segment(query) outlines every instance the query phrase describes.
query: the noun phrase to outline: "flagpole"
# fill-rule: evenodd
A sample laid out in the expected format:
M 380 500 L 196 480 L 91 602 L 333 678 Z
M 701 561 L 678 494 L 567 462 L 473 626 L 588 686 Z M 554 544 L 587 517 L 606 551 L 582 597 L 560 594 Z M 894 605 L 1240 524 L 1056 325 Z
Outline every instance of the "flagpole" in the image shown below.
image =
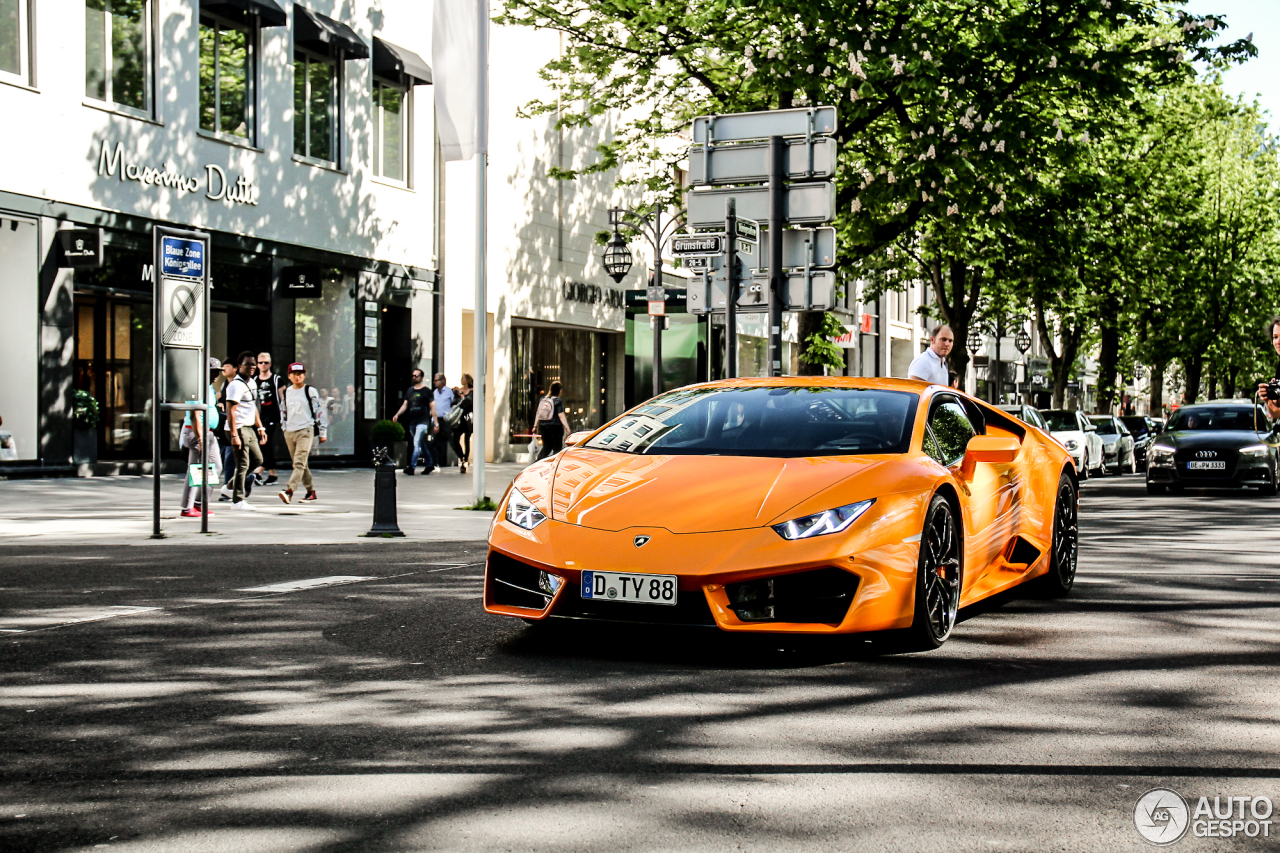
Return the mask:
M 488 139 L 488 58 L 489 0 L 477 0 L 479 11 L 477 15 L 477 71 L 478 79 L 477 92 L 476 267 L 474 324 L 474 368 L 477 380 L 473 400 L 473 498 L 477 504 L 485 498 L 487 341 L 487 171 Z

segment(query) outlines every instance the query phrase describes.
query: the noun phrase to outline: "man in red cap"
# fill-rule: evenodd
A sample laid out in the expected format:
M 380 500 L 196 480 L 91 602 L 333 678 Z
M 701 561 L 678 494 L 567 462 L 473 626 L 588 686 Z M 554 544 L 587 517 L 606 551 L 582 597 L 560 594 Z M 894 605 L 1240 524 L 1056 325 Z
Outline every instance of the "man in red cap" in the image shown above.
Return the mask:
M 280 499 L 287 504 L 291 502 L 296 489 L 301 486 L 307 491 L 302 501 L 313 501 L 317 499 L 308 460 L 314 439 L 318 437 L 320 444 L 327 440 L 327 414 L 316 389 L 306 384 L 306 370 L 304 364 L 295 362 L 288 366 L 289 385 L 282 392 L 283 435 L 292 460 L 293 469 L 288 484 L 279 494 Z

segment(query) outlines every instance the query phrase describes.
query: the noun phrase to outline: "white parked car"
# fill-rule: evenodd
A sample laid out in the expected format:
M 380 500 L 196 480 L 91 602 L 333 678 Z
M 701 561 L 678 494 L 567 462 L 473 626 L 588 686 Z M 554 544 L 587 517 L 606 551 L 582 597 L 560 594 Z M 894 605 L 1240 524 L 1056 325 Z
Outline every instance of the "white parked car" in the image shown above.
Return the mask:
M 1064 410 L 1044 410 L 1040 413 L 1049 427 L 1052 435 L 1063 445 L 1074 460 L 1081 479 L 1086 479 L 1096 473 L 1100 474 L 1104 472 L 1104 450 L 1103 443 L 1097 432 L 1097 428 L 1081 412 Z

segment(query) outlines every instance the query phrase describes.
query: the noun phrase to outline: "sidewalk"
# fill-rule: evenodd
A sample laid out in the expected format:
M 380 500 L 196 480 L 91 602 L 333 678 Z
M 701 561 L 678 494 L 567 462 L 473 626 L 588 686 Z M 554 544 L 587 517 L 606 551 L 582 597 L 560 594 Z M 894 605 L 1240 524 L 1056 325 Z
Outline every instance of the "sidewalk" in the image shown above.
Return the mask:
M 19 480 L 0 481 L 0 548 L 21 544 L 93 544 L 238 543 L 317 544 L 379 541 L 362 538 L 372 524 L 373 469 L 320 470 L 314 473 L 318 502 L 285 504 L 276 495 L 282 486 L 256 487 L 250 499 L 257 512 L 232 510 L 230 503 L 219 503 L 214 490 L 208 536 L 200 534 L 200 519 L 180 518 L 178 504 L 182 488 L 181 475 L 162 475 L 161 524 L 165 539 L 152 541 L 152 478 L 148 476 Z M 459 475 L 456 467 L 427 476 L 397 475 L 398 524 L 409 540 L 477 540 L 486 538 L 492 513 L 455 509 L 472 502 L 472 474 Z M 486 464 L 486 494 L 497 502 L 523 464 Z

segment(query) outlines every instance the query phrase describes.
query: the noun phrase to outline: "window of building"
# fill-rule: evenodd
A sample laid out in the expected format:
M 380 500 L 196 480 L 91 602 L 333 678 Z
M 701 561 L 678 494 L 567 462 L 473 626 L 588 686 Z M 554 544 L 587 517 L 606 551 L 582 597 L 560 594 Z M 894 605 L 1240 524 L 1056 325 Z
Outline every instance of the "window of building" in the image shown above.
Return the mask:
M 202 15 L 200 21 L 200 128 L 209 133 L 229 135 L 252 142 L 255 138 L 255 91 L 257 51 L 257 30 L 253 25 L 236 23 L 214 16 Z
M 374 174 L 379 177 L 396 182 L 408 183 L 408 155 L 410 91 L 403 87 L 375 79 L 373 86 L 374 118 Z
M 30 0 L 0 0 L 0 80 L 25 84 L 31 83 L 30 52 Z
M 341 125 L 339 111 L 339 67 L 337 61 L 301 50 L 296 50 L 294 65 L 294 154 L 335 164 L 339 161 L 338 129 Z
M 152 60 L 149 0 L 85 0 L 86 96 L 124 110 L 146 114 L 150 112 L 152 97 Z

